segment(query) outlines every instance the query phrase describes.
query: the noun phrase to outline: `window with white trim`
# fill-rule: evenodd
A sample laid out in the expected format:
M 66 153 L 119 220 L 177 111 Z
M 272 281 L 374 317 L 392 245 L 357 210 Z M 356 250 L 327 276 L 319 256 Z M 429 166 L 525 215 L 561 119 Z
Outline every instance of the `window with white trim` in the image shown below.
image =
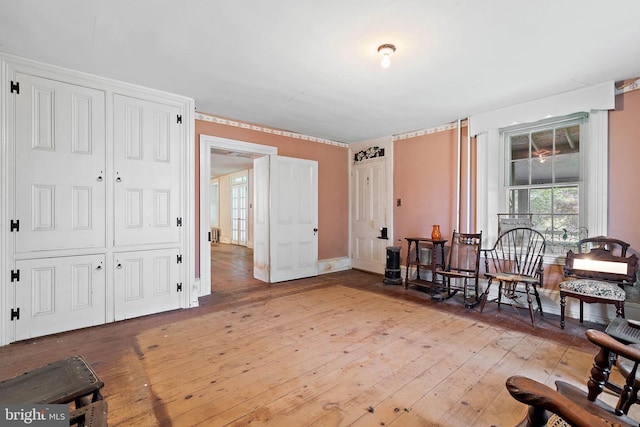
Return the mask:
M 533 227 L 544 235 L 547 241 L 547 253 L 563 254 L 575 246 L 577 241 L 588 236 L 588 210 L 584 201 L 586 197 L 584 186 L 585 165 L 582 147 L 587 134 L 586 125 L 588 116 L 584 113 L 501 129 L 501 134 L 504 147 L 504 198 L 502 204 L 505 212 L 516 216 L 531 215 Z

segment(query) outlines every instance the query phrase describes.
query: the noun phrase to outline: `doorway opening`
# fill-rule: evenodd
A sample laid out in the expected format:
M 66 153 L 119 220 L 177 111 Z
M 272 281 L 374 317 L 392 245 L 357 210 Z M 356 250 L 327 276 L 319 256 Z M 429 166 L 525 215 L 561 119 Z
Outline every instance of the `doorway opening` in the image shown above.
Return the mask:
M 253 160 L 258 157 L 277 155 L 277 148 L 273 147 L 205 135 L 200 136 L 200 225 L 199 229 L 200 241 L 200 289 L 199 296 L 209 295 L 211 291 L 211 240 L 217 239 L 217 244 L 231 244 L 231 225 L 229 229 L 229 242 L 221 229 L 223 220 L 221 211 L 229 212 L 228 217 L 231 224 L 231 205 L 225 207 L 219 196 L 215 202 L 218 208 L 212 215 L 212 182 L 214 182 L 218 195 L 223 190 L 218 179 L 221 175 L 229 177 L 229 184 L 232 178 L 247 171 L 245 184 L 252 182 L 252 176 L 248 171 L 253 170 Z M 252 220 L 252 201 L 253 195 L 251 187 L 247 184 L 247 193 L 243 196 L 247 208 L 244 213 L 245 225 L 243 244 L 248 248 L 252 248 Z M 238 233 L 235 243 L 240 244 L 242 233 Z M 253 251 L 243 251 L 243 256 L 252 255 Z M 231 202 L 231 186 L 229 185 L 229 205 Z M 241 190 L 237 195 L 243 195 Z

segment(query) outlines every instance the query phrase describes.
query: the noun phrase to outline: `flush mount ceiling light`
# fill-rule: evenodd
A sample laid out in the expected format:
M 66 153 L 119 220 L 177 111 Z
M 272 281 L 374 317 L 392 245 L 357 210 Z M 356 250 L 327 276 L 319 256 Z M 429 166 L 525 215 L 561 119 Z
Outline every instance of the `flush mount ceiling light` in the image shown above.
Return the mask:
M 381 65 L 384 69 L 389 67 L 391 62 L 390 59 L 391 55 L 395 52 L 396 48 L 394 45 L 390 44 L 384 44 L 378 47 L 378 51 L 382 58 L 381 59 Z

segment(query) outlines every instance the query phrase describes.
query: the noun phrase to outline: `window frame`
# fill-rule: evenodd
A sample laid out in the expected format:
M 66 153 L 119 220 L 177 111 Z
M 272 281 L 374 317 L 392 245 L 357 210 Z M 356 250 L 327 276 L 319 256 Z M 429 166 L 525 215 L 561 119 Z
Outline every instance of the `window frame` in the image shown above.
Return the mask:
M 577 113 L 552 119 L 558 121 L 566 117 L 573 117 L 577 114 L 587 115 L 581 133 L 581 175 L 582 186 L 580 211 L 589 213 L 586 222 L 589 236 L 607 235 L 608 231 L 608 110 L 592 110 L 588 113 Z M 498 236 L 497 214 L 508 212 L 508 201 L 505 189 L 506 179 L 505 174 L 508 167 L 505 145 L 501 138 L 500 129 L 493 128 L 477 134 L 477 187 L 478 197 L 477 202 L 476 229 L 483 230 L 483 236 L 486 235 L 487 246 L 493 245 Z M 546 253 L 544 264 L 564 264 L 565 253 Z M 537 122 L 532 122 L 527 126 L 531 126 Z M 507 125 L 503 129 L 512 127 Z
M 503 147 L 504 159 L 502 163 L 503 167 L 503 192 L 500 204 L 505 213 L 510 213 L 510 199 L 512 190 L 527 190 L 529 194 L 532 189 L 558 189 L 564 187 L 578 187 L 578 231 L 582 229 L 588 229 L 588 223 L 589 211 L 587 207 L 584 180 L 586 173 L 586 165 L 584 159 L 584 148 L 588 143 L 588 134 L 587 130 L 588 116 L 585 112 L 571 115 L 546 119 L 532 123 L 515 125 L 500 129 L 500 136 Z M 579 142 L 580 146 L 578 161 L 579 170 L 577 179 L 572 181 L 556 181 L 556 166 L 552 165 L 551 176 L 551 181 L 547 183 L 533 183 L 532 177 L 533 171 L 528 169 L 528 184 L 514 184 L 511 152 L 512 154 L 511 138 L 518 135 L 529 134 L 547 130 L 556 130 L 575 125 L 579 125 Z M 573 245 L 566 244 L 560 245 L 547 241 L 546 253 L 565 254 Z M 531 141 L 530 139 L 528 145 L 529 154 L 526 159 L 519 159 L 529 162 L 533 159 Z M 548 238 L 548 230 L 536 229 Z M 587 237 L 586 233 L 584 236 L 577 235 L 577 240 Z M 555 160 L 555 153 L 551 153 L 551 161 Z M 550 216 L 556 215 L 552 206 Z M 537 213 L 530 211 L 526 213 L 533 213 L 534 217 Z M 514 214 L 523 214 L 515 211 Z

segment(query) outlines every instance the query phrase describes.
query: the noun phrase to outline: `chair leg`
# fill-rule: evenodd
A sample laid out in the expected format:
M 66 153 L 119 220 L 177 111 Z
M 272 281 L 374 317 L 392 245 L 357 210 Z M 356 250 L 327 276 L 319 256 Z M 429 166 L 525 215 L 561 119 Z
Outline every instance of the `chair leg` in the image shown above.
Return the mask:
M 483 294 L 481 303 L 480 308 L 480 312 L 482 315 L 484 307 L 488 298 L 489 290 L 491 286 L 492 282 L 492 278 L 489 278 L 487 283 L 487 287 L 484 292 Z
M 582 300 L 580 300 L 580 315 L 579 320 L 581 324 L 583 323 L 583 319 L 584 315 L 583 316 L 584 310 L 584 305 Z
M 527 298 L 528 305 L 532 326 L 535 327 L 534 313 L 531 295 L 530 290 L 530 286 L 532 285 L 526 284 L 525 287 Z
M 624 309 L 624 301 L 620 301 L 615 303 L 616 309 L 616 316 L 618 317 L 625 318 Z
M 538 291 L 536 285 L 533 285 L 533 288 L 536 299 L 537 305 L 540 312 L 541 316 L 543 316 L 543 310 L 542 308 L 540 296 Z
M 608 349 L 601 347 L 599 351 L 594 358 L 594 362 L 590 372 L 590 377 L 587 384 L 588 390 L 588 397 L 589 401 L 594 402 L 599 394 L 604 390 L 606 384 L 609 380 L 613 360 Z
M 561 291 L 560 294 L 560 302 L 561 314 L 560 312 L 561 317 L 560 322 L 561 326 L 561 330 L 565 328 L 565 313 L 566 299 L 566 295 L 565 293 Z
M 451 282 L 452 278 L 443 276 L 442 281 L 442 285 L 446 290 L 446 292 L 447 298 L 452 296 L 451 286 Z M 435 296 L 437 286 L 434 278 L 434 282 L 431 289 L 432 289 L 432 297 Z

